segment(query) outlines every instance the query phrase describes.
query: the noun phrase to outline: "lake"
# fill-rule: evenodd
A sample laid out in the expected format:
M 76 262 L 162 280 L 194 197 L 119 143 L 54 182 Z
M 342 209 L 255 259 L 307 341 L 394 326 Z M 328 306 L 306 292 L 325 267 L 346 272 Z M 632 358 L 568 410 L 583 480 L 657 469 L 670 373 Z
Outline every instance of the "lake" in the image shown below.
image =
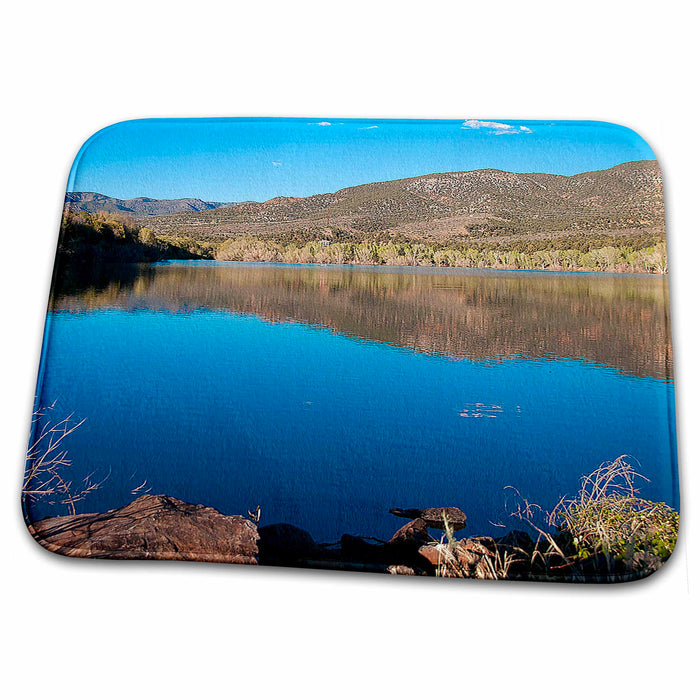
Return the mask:
M 105 483 L 78 506 L 81 513 L 120 507 L 147 490 L 214 507 L 228 514 L 262 508 L 261 525 L 286 521 L 307 529 L 317 541 L 334 542 L 344 533 L 387 538 L 405 522 L 389 514 L 387 509 L 456 505 L 468 515 L 466 534 L 502 534 L 511 509 L 509 485 L 545 508 L 552 508 L 563 494 L 575 495 L 582 476 L 606 461 L 627 453 L 650 482 L 640 482 L 642 496 L 678 507 L 673 384 L 666 278 L 658 276 L 488 271 L 443 269 L 195 262 L 124 266 L 96 272 L 92 279 L 59 279 L 48 315 L 37 403 L 86 421 L 67 441 L 74 484 L 90 473 Z M 65 513 L 65 507 L 32 504 L 32 519 Z

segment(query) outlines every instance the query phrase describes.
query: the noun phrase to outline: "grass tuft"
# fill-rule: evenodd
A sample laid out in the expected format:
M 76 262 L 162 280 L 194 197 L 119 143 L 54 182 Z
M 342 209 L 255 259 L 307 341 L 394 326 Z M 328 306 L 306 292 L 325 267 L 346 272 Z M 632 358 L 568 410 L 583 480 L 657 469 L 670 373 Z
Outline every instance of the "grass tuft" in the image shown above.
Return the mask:
M 562 499 L 549 516 L 549 524 L 571 536 L 573 549 L 578 558 L 585 559 L 602 553 L 611 565 L 615 559 L 632 557 L 635 552 L 646 552 L 664 559 L 668 558 L 675 547 L 679 524 L 679 514 L 664 503 L 654 502 L 640 498 L 634 484 L 636 479 L 648 480 L 635 470 L 628 455 L 623 455 L 612 461 L 604 462 L 592 473 L 582 478 L 581 488 L 575 499 Z
M 445 513 L 443 513 L 445 535 L 432 545 L 438 554 L 435 572 L 437 577 L 458 578 L 470 578 L 496 580 L 508 578 L 508 570 L 514 558 L 513 554 L 505 552 L 499 549 L 491 538 L 477 538 L 458 540 L 454 537 L 454 532 Z

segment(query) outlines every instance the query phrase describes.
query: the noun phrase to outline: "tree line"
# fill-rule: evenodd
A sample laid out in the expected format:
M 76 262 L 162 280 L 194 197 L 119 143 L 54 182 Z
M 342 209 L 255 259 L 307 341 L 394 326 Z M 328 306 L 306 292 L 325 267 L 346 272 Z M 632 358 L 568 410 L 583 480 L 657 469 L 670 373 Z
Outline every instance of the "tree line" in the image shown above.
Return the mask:
M 621 272 L 667 273 L 666 246 L 660 234 L 643 233 L 621 236 L 606 234 L 576 234 L 554 238 L 483 241 L 471 238 L 465 241 L 418 242 L 402 237 L 386 241 L 377 236 L 361 240 L 338 229 L 329 238 L 309 240 L 301 236 L 292 238 L 243 236 L 230 238 L 212 236 L 199 240 L 183 236 L 160 235 L 129 218 L 111 214 L 66 211 L 63 218 L 59 246 L 60 261 L 64 266 L 73 263 L 152 262 L 169 259 L 213 259 L 225 261 L 406 266 L 423 266 L 539 270 L 581 270 Z
M 667 273 L 666 247 L 664 242 L 658 242 L 650 246 L 638 249 L 628 245 L 609 245 L 584 251 L 572 248 L 553 249 L 547 248 L 526 252 L 496 246 L 444 247 L 425 243 L 379 244 L 371 242 L 351 243 L 331 243 L 320 241 L 303 244 L 280 244 L 255 238 L 242 237 L 225 241 L 215 250 L 214 257 L 218 260 L 260 262 L 278 262 L 312 264 L 341 264 L 483 268 L 537 270 L 581 270 L 617 272 Z
M 150 228 L 140 226 L 127 217 L 99 212 L 95 213 L 64 211 L 59 242 L 59 259 L 63 265 L 111 262 L 123 263 L 138 262 L 153 262 L 166 259 L 191 259 L 205 256 L 195 249 L 187 249 L 173 242 L 158 237 Z

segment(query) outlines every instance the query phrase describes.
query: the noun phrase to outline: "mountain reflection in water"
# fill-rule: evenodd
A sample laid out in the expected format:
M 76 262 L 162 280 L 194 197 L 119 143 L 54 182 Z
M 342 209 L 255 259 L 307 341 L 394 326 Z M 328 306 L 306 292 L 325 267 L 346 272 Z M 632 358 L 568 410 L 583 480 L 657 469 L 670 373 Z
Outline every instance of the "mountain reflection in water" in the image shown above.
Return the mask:
M 659 276 L 582 274 L 404 268 L 332 267 L 199 262 L 122 266 L 100 271 L 90 278 L 62 275 L 52 301 L 52 310 L 82 312 L 109 308 L 167 311 L 179 314 L 204 309 L 256 315 L 271 322 L 295 322 L 324 327 L 348 336 L 378 341 L 414 351 L 458 359 L 497 360 L 516 358 L 570 358 L 611 366 L 623 373 L 665 379 L 672 379 L 672 355 L 668 328 L 667 279 Z

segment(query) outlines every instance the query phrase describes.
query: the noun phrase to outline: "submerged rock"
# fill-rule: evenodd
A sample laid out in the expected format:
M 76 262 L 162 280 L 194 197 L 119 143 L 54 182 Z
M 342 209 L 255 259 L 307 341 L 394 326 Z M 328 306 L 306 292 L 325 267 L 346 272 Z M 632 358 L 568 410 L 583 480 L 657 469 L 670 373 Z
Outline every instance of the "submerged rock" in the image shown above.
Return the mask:
M 48 518 L 29 525 L 29 530 L 38 542 L 50 551 L 69 556 L 95 558 L 181 560 L 251 564 L 258 564 L 258 533 L 256 524 L 239 515 L 225 515 L 210 507 L 190 504 L 168 496 L 147 494 L 138 498 L 127 506 L 103 513 Z
M 462 530 L 466 525 L 466 515 L 462 510 L 456 507 L 441 507 L 441 508 L 409 509 L 392 508 L 388 511 L 395 516 L 413 519 L 422 519 L 428 527 L 445 530 L 445 519 L 452 530 Z

